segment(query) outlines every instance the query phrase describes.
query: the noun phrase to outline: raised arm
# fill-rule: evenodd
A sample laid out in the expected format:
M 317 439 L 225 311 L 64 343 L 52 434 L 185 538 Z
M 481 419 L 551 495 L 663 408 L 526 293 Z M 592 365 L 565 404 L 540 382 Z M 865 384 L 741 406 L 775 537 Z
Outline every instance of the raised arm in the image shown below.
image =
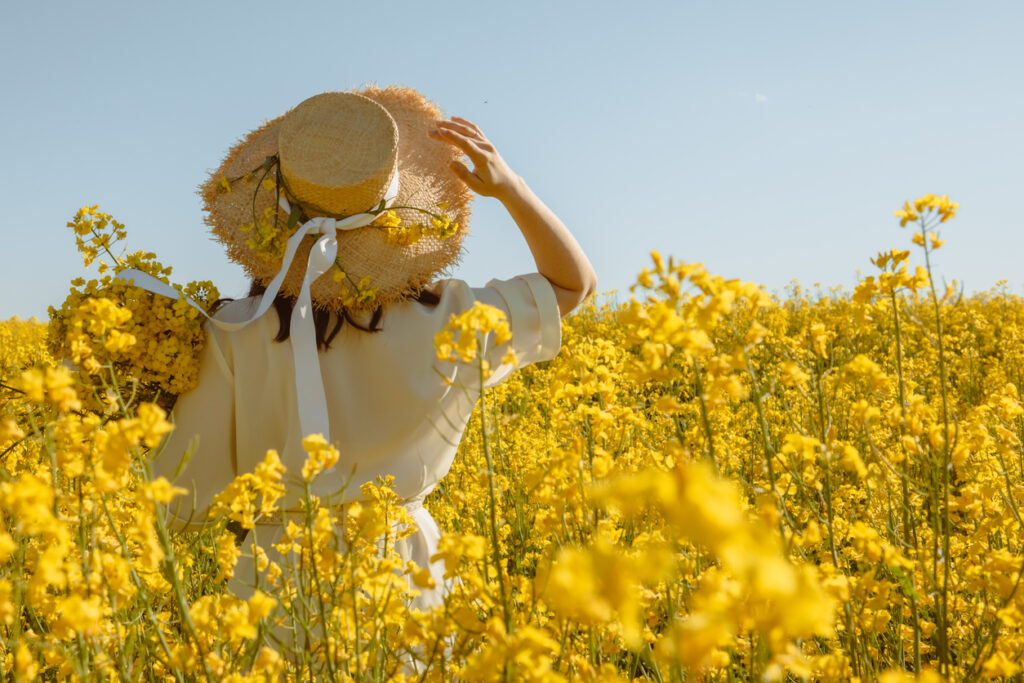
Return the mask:
M 494 197 L 501 201 L 521 231 L 533 256 L 538 270 L 552 285 L 563 318 L 596 289 L 596 274 L 577 241 L 562 222 L 510 168 L 476 125 L 458 116 L 451 119 L 437 121 L 435 129 L 427 132 L 432 138 L 455 146 L 467 155 L 474 165 L 472 170 L 459 161 L 451 163 L 452 172 L 466 183 L 468 187 L 480 195 Z

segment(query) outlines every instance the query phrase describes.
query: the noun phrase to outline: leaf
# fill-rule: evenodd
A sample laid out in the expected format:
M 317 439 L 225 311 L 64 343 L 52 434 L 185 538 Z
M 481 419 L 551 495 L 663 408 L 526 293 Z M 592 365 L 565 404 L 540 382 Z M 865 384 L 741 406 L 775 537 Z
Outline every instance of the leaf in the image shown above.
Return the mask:
M 298 223 L 301 217 L 302 211 L 301 207 L 297 204 L 292 206 L 289 214 L 288 221 L 288 230 L 292 230 Z
M 920 600 L 921 598 L 920 594 L 913 588 L 908 579 L 901 569 L 895 566 L 889 566 L 888 569 L 896 578 L 903 589 L 904 594 L 910 597 Z

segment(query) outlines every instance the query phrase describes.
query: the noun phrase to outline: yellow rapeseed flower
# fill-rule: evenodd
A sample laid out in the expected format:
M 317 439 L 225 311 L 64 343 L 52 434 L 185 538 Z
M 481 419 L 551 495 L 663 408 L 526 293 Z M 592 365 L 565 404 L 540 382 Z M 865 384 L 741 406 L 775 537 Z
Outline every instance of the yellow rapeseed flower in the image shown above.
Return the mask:
M 308 456 L 302 470 L 303 479 L 308 482 L 320 473 L 331 469 L 337 462 L 340 455 L 337 449 L 327 443 L 322 434 L 311 434 L 303 439 L 302 444 Z
M 484 336 L 493 331 L 493 344 L 502 345 L 512 337 L 504 312 L 493 306 L 477 301 L 472 307 L 459 314 L 451 314 L 449 321 L 444 328 L 435 335 L 435 349 L 440 360 L 470 362 L 476 358 L 478 347 L 484 344 Z

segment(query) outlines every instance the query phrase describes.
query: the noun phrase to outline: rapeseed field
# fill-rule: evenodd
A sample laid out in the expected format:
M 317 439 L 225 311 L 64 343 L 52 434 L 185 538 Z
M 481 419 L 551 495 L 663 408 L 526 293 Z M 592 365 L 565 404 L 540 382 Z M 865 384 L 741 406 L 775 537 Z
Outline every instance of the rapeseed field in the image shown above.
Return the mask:
M 482 395 L 451 471 L 425 502 L 444 533 L 438 553 L 454 586 L 444 606 L 428 613 L 409 610 L 409 595 L 434 583 L 429 573 L 397 557 L 394 540 L 412 532 L 388 480 L 367 484 L 342 520 L 309 495 L 304 524 L 291 524 L 281 548 L 288 566 L 269 566 L 270 582 L 245 601 L 225 591 L 241 552 L 270 565 L 259 544 L 236 545 L 229 523 L 245 528 L 276 509 L 286 475 L 275 452 L 218 496 L 211 523 L 200 532 L 170 533 L 164 513 L 183 489 L 150 473 L 148 461 L 168 430 L 173 398 L 193 386 L 204 332 L 192 307 L 123 284 L 113 273 L 134 266 L 169 282 L 170 272 L 151 253 L 113 254 L 126 229 L 96 207 L 86 207 L 69 223 L 98 278 L 78 281 L 47 323 L 10 320 L 0 326 L 0 672 L 1 680 L 242 681 L 828 681 L 979 680 L 1018 675 L 1024 647 L 1024 519 L 1024 403 L 1024 301 L 1003 289 L 970 295 L 937 285 L 930 258 L 957 204 L 928 194 L 897 210 L 892 248 L 872 257 L 873 271 L 850 292 L 789 290 L 785 298 L 654 252 L 625 303 L 591 301 L 564 321 L 561 355 L 525 369 Z M 509 334 L 499 310 L 480 306 L 453 320 L 435 341 L 440 358 L 476 363 L 483 336 Z M 302 480 L 312 481 L 339 455 L 312 434 Z M 210 283 L 191 283 L 182 291 L 207 306 L 219 295 Z M 301 634 L 312 645 L 293 648 L 281 633 Z

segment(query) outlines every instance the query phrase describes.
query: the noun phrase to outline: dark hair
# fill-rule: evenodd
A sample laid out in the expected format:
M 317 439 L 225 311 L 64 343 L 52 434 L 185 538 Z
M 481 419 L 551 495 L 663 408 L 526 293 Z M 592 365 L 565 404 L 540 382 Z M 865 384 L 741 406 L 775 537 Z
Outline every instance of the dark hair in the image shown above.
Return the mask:
M 353 320 L 348 311 L 344 309 L 339 313 L 333 313 L 325 309 L 313 309 L 313 317 L 317 347 L 326 350 L 333 339 L 346 321 L 355 328 L 365 332 L 377 332 L 381 330 L 380 323 L 382 315 L 382 308 L 379 304 L 373 311 L 368 327 Z M 290 322 L 294 300 L 279 292 L 272 303 L 277 313 L 279 322 L 279 330 L 273 341 L 282 342 L 290 337 Z M 428 306 L 433 306 L 440 302 L 439 296 L 423 288 L 413 299 L 419 303 Z M 260 296 L 266 291 L 266 287 L 253 279 L 247 296 Z M 210 310 L 211 314 L 225 304 L 235 299 L 229 298 L 220 298 L 212 304 Z

